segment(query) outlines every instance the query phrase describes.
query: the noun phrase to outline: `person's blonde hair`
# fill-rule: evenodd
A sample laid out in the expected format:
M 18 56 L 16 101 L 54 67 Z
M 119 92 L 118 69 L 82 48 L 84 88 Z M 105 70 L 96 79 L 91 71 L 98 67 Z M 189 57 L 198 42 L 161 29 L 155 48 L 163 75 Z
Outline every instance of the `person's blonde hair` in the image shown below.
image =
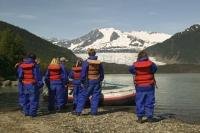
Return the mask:
M 59 59 L 58 58 L 54 58 L 52 59 L 50 64 L 59 64 Z

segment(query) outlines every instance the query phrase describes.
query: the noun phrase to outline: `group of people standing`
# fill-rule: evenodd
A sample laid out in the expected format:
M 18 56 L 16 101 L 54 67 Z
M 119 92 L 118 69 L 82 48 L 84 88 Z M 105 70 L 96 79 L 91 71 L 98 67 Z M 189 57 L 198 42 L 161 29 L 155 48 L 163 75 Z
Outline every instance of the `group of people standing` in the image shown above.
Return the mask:
M 73 89 L 73 114 L 79 116 L 82 112 L 86 103 L 91 95 L 90 104 L 91 108 L 90 115 L 97 115 L 98 109 L 101 93 L 101 83 L 104 79 L 104 69 L 102 64 L 97 58 L 95 49 L 89 49 L 88 52 L 89 57 L 84 62 L 82 59 L 78 59 L 76 63 L 72 68 L 71 71 L 67 71 L 64 62 L 67 60 L 64 58 L 53 58 L 51 62 L 48 67 L 44 76 L 44 83 L 42 76 L 39 65 L 34 54 L 30 54 L 18 65 L 19 91 L 19 103 L 22 109 L 22 112 L 27 116 L 36 117 L 39 103 L 40 88 L 41 89 L 45 83 L 48 89 L 48 111 L 61 111 L 65 106 L 67 102 L 67 97 L 68 93 L 67 84 L 69 82 L 69 78 L 72 79 Z M 129 72 L 135 76 L 133 82 L 135 86 L 136 92 L 135 100 L 136 106 L 136 113 L 138 118 L 137 122 L 142 123 L 142 118 L 146 116 L 148 121 L 151 122 L 153 118 L 155 99 L 155 81 L 154 74 L 157 70 L 157 66 L 153 62 L 149 60 L 147 53 L 145 51 L 141 51 L 138 55 L 137 61 L 132 64 L 129 68 Z
M 51 62 L 48 67 L 44 76 L 44 82 L 43 81 L 42 75 L 39 64 L 37 61 L 35 54 L 29 54 L 24 58 L 22 62 L 17 65 L 17 69 L 19 82 L 18 86 L 19 90 L 19 104 L 25 116 L 29 116 L 33 117 L 37 116 L 37 112 L 39 104 L 39 100 L 40 90 L 44 85 L 45 82 L 48 89 L 48 112 L 55 111 L 60 111 L 65 108 L 67 102 L 67 98 L 68 92 L 67 85 L 70 77 L 72 81 L 73 86 L 74 108 L 73 114 L 80 115 L 84 108 L 86 102 L 92 95 L 91 102 L 91 115 L 96 115 L 98 110 L 99 101 L 101 93 L 101 83 L 104 78 L 104 69 L 102 64 L 97 58 L 95 49 L 88 49 L 88 55 L 89 55 L 88 59 L 84 61 L 80 59 L 77 60 L 77 62 L 73 67 L 71 71 L 67 71 L 64 62 L 67 60 L 64 58 L 53 58 Z

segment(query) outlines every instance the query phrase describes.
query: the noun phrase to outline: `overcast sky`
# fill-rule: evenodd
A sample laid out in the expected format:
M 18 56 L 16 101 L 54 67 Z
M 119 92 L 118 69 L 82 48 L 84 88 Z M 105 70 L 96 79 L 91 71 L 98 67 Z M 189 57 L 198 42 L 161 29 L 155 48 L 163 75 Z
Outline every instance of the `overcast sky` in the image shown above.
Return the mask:
M 4 21 L 26 29 L 33 33 L 46 38 L 56 37 L 62 39 L 70 39 L 78 37 L 87 33 L 92 30 L 97 28 L 112 27 L 119 29 L 123 31 L 144 30 L 144 31 L 161 32 L 172 34 L 183 30 L 189 26 L 200 22 L 200 0 L 0 0 L 0 20 Z

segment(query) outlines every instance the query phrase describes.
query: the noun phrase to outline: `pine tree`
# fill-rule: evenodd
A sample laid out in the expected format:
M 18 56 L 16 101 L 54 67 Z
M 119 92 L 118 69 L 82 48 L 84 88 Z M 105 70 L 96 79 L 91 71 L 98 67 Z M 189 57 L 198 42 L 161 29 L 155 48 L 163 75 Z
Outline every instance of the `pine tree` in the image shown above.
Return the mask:
M 7 29 L 1 32 L 0 33 L 0 62 L 1 60 L 0 69 L 0 74 L 6 76 L 13 75 L 14 71 L 14 65 L 22 59 L 25 52 L 24 51 L 23 40 L 18 34 L 14 34 L 11 30 Z

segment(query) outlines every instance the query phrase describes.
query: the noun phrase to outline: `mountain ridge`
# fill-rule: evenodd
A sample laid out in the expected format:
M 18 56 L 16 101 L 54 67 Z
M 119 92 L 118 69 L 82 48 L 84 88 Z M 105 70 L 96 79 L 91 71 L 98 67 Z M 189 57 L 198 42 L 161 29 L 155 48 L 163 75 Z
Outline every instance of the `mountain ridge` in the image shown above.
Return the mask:
M 18 34 L 23 40 L 23 43 L 25 50 L 27 53 L 32 52 L 36 54 L 41 60 L 41 63 L 44 67 L 44 69 L 53 57 L 59 57 L 63 56 L 66 57 L 69 61 L 69 65 L 72 66 L 72 65 L 75 61 L 76 57 L 71 51 L 65 48 L 62 48 L 58 46 L 54 45 L 50 42 L 46 40 L 45 40 L 38 36 L 24 29 L 14 25 L 10 24 L 6 22 L 0 21 L 0 32 L 8 29 L 12 31 L 14 34 Z M 49 52 L 44 52 L 47 51 Z
M 175 34 L 170 38 L 161 43 L 159 43 L 153 46 L 146 48 L 146 50 L 150 55 L 155 57 L 159 60 L 161 60 L 167 63 L 168 64 L 200 64 L 200 53 L 199 55 L 200 47 L 200 26 L 199 24 L 195 24 L 187 28 L 181 32 L 179 32 Z
M 171 35 L 163 33 L 153 32 L 138 31 L 124 32 L 117 29 L 111 28 L 98 28 L 100 29 L 95 29 L 84 35 L 75 39 L 69 40 L 60 40 L 53 41 L 55 40 L 49 40 L 54 44 L 62 47 L 66 47 L 76 53 L 79 53 L 87 51 L 87 49 L 92 47 L 96 49 L 99 52 L 136 52 L 140 51 L 140 50 L 155 44 L 159 42 L 161 42 L 171 37 Z

